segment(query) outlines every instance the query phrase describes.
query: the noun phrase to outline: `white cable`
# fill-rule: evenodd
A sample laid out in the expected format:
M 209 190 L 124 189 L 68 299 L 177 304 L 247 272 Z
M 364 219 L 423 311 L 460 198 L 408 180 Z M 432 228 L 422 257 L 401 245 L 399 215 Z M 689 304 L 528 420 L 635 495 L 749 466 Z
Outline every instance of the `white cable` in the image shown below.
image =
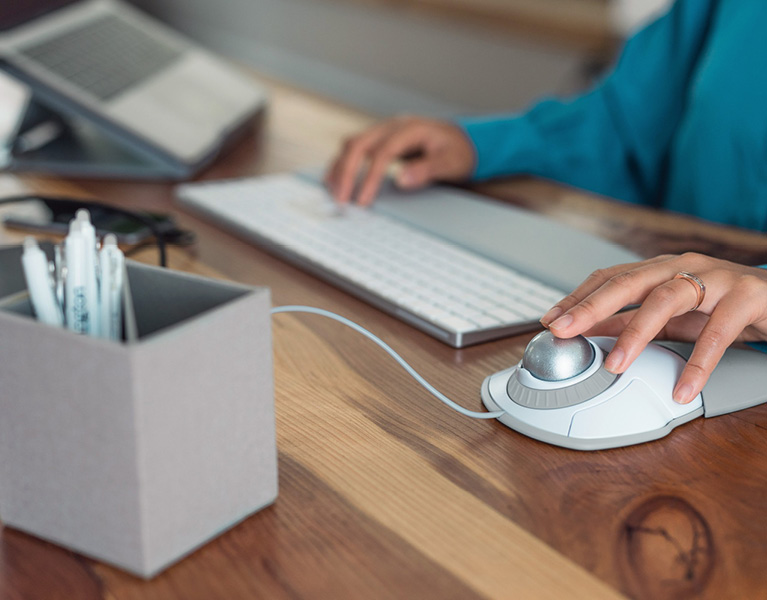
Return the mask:
M 407 363 L 404 359 L 385 342 L 358 324 L 342 316 L 326 310 L 308 306 L 288 305 L 271 308 L 271 314 L 291 312 L 308 313 L 323 316 L 339 322 L 355 330 L 374 342 L 384 350 L 400 364 L 417 382 L 438 399 L 461 414 L 475 419 L 495 419 L 504 415 L 505 411 L 487 412 L 477 412 L 471 411 L 459 405 L 445 396 L 430 384 Z

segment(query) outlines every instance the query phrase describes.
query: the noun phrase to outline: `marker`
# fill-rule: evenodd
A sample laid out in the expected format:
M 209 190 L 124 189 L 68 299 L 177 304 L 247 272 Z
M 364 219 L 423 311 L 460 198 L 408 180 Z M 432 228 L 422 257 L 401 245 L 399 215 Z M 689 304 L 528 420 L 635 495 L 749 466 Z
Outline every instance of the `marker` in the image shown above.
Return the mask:
M 38 320 L 51 325 L 63 327 L 63 313 L 54 293 L 48 261 L 44 253 L 39 247 L 36 240 L 28 236 L 24 241 L 24 248 L 21 261 L 31 301 Z
M 105 236 L 102 248 L 99 254 L 100 288 L 100 303 L 99 307 L 100 335 L 105 338 L 115 340 L 121 339 L 122 319 L 122 295 L 124 275 L 124 256 L 117 246 L 117 240 L 115 234 L 109 234 Z
M 60 307 L 63 307 L 65 303 L 64 289 L 65 271 L 65 266 L 61 244 L 56 244 L 54 247 L 54 271 L 55 293 L 56 299 Z
M 95 337 L 99 336 L 100 323 L 96 316 L 99 312 L 99 294 L 97 274 L 96 233 L 90 219 L 90 212 L 86 209 L 82 208 L 76 211 L 75 217 L 80 226 L 80 231 L 83 237 L 84 255 L 83 263 L 87 301 L 87 305 L 92 318 L 89 321 L 89 334 Z
M 81 229 L 81 223 L 77 220 L 71 220 L 70 229 L 64 243 L 66 267 L 65 296 L 65 315 L 67 328 L 77 333 L 88 334 L 91 328 L 90 324 L 91 318 L 87 292 L 87 288 L 85 268 L 85 244 Z

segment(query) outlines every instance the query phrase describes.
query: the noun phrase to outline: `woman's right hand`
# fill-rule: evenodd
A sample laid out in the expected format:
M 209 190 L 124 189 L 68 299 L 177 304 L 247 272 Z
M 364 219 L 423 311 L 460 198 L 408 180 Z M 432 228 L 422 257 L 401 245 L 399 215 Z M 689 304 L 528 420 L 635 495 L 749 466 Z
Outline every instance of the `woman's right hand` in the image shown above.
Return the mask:
M 462 181 L 470 176 L 474 166 L 475 156 L 472 144 L 460 127 L 450 122 L 419 117 L 399 117 L 384 121 L 346 140 L 341 150 L 332 163 L 325 177 L 325 182 L 337 202 L 343 204 L 353 201 L 360 205 L 368 205 L 372 203 L 390 166 L 394 162 L 405 159 L 395 177 L 395 184 L 404 189 L 415 189 L 436 181 Z M 358 177 L 366 166 L 366 171 L 357 187 Z
M 694 350 L 680 375 L 673 393 L 674 400 L 683 404 L 688 403 L 699 394 L 727 348 L 734 341 L 767 341 L 767 269 L 746 266 L 694 253 L 686 253 L 679 256 L 666 255 L 640 262 L 615 266 L 594 272 L 579 287 L 553 307 L 540 321 L 559 338 L 570 338 L 578 334 L 617 336 L 617 340 L 605 362 L 605 368 L 612 373 L 623 373 L 651 340 L 658 338 L 695 342 Z M 615 313 L 625 306 L 640 305 L 637 309 Z

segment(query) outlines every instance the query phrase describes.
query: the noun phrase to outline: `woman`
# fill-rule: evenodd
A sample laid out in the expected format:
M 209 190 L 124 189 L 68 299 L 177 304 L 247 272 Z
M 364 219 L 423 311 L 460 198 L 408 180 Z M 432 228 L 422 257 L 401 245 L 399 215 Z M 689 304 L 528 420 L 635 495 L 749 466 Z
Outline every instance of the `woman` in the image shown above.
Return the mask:
M 550 178 L 625 201 L 653 205 L 728 224 L 767 230 L 767 85 L 765 74 L 767 5 L 764 0 L 677 0 L 667 14 L 629 39 L 614 70 L 592 91 L 569 101 L 545 100 L 523 114 L 461 119 L 453 122 L 408 117 L 386 121 L 349 140 L 327 173 L 327 183 L 339 203 L 351 201 L 358 172 L 368 167 L 355 196 L 358 204 L 370 204 L 392 162 L 407 156 L 395 179 L 402 188 L 412 189 L 436 181 L 463 181 L 525 173 Z M 623 372 L 647 343 L 657 335 L 698 342 L 673 394 L 677 402 L 688 402 L 699 392 L 727 346 L 735 340 L 767 340 L 767 271 L 693 254 L 676 257 L 665 256 L 635 264 L 618 266 L 595 273 L 541 319 L 557 336 L 570 337 L 579 333 L 617 335 L 619 339 L 606 361 L 608 370 Z M 625 305 L 642 303 L 637 311 L 614 314 Z

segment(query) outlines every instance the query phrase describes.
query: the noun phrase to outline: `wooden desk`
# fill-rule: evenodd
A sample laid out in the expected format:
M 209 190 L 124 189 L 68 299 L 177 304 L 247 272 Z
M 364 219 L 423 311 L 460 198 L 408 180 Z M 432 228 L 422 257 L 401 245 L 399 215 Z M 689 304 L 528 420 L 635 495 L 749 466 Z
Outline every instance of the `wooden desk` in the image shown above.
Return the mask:
M 277 504 L 256 514 L 148 583 L 18 532 L 4 529 L 0 541 L 0 598 L 132 599 L 427 598 L 613 598 L 624 594 L 636 598 L 757 598 L 767 589 L 767 406 L 683 426 L 661 441 L 629 448 L 589 453 L 564 450 L 528 439 L 496 423 L 471 421 L 438 404 L 375 346 L 341 325 L 313 316 L 280 315 L 273 320 L 280 486 Z M 338 311 L 381 335 L 436 386 L 469 408 L 480 409 L 479 388 L 484 376 L 518 361 L 531 334 L 456 351 L 184 212 L 173 203 L 171 185 L 52 181 L 28 176 L 19 180 L 0 176 L 0 192 L 21 182 L 33 188 L 94 196 L 139 208 L 171 211 L 200 237 L 193 251 L 173 250 L 170 265 L 272 287 L 275 304 L 303 303 Z M 613 203 L 545 182 L 520 180 L 482 187 L 485 191 L 634 246 L 646 253 L 700 248 L 754 262 L 767 262 L 767 239 L 763 236 Z M 316 165 L 332 156 L 340 139 L 369 122 L 364 116 L 276 84 L 261 138 L 246 139 L 203 176 L 209 178 L 254 174 Z M 142 259 L 154 262 L 154 252 L 145 251 Z M 6 231 L 0 240 L 19 239 Z

